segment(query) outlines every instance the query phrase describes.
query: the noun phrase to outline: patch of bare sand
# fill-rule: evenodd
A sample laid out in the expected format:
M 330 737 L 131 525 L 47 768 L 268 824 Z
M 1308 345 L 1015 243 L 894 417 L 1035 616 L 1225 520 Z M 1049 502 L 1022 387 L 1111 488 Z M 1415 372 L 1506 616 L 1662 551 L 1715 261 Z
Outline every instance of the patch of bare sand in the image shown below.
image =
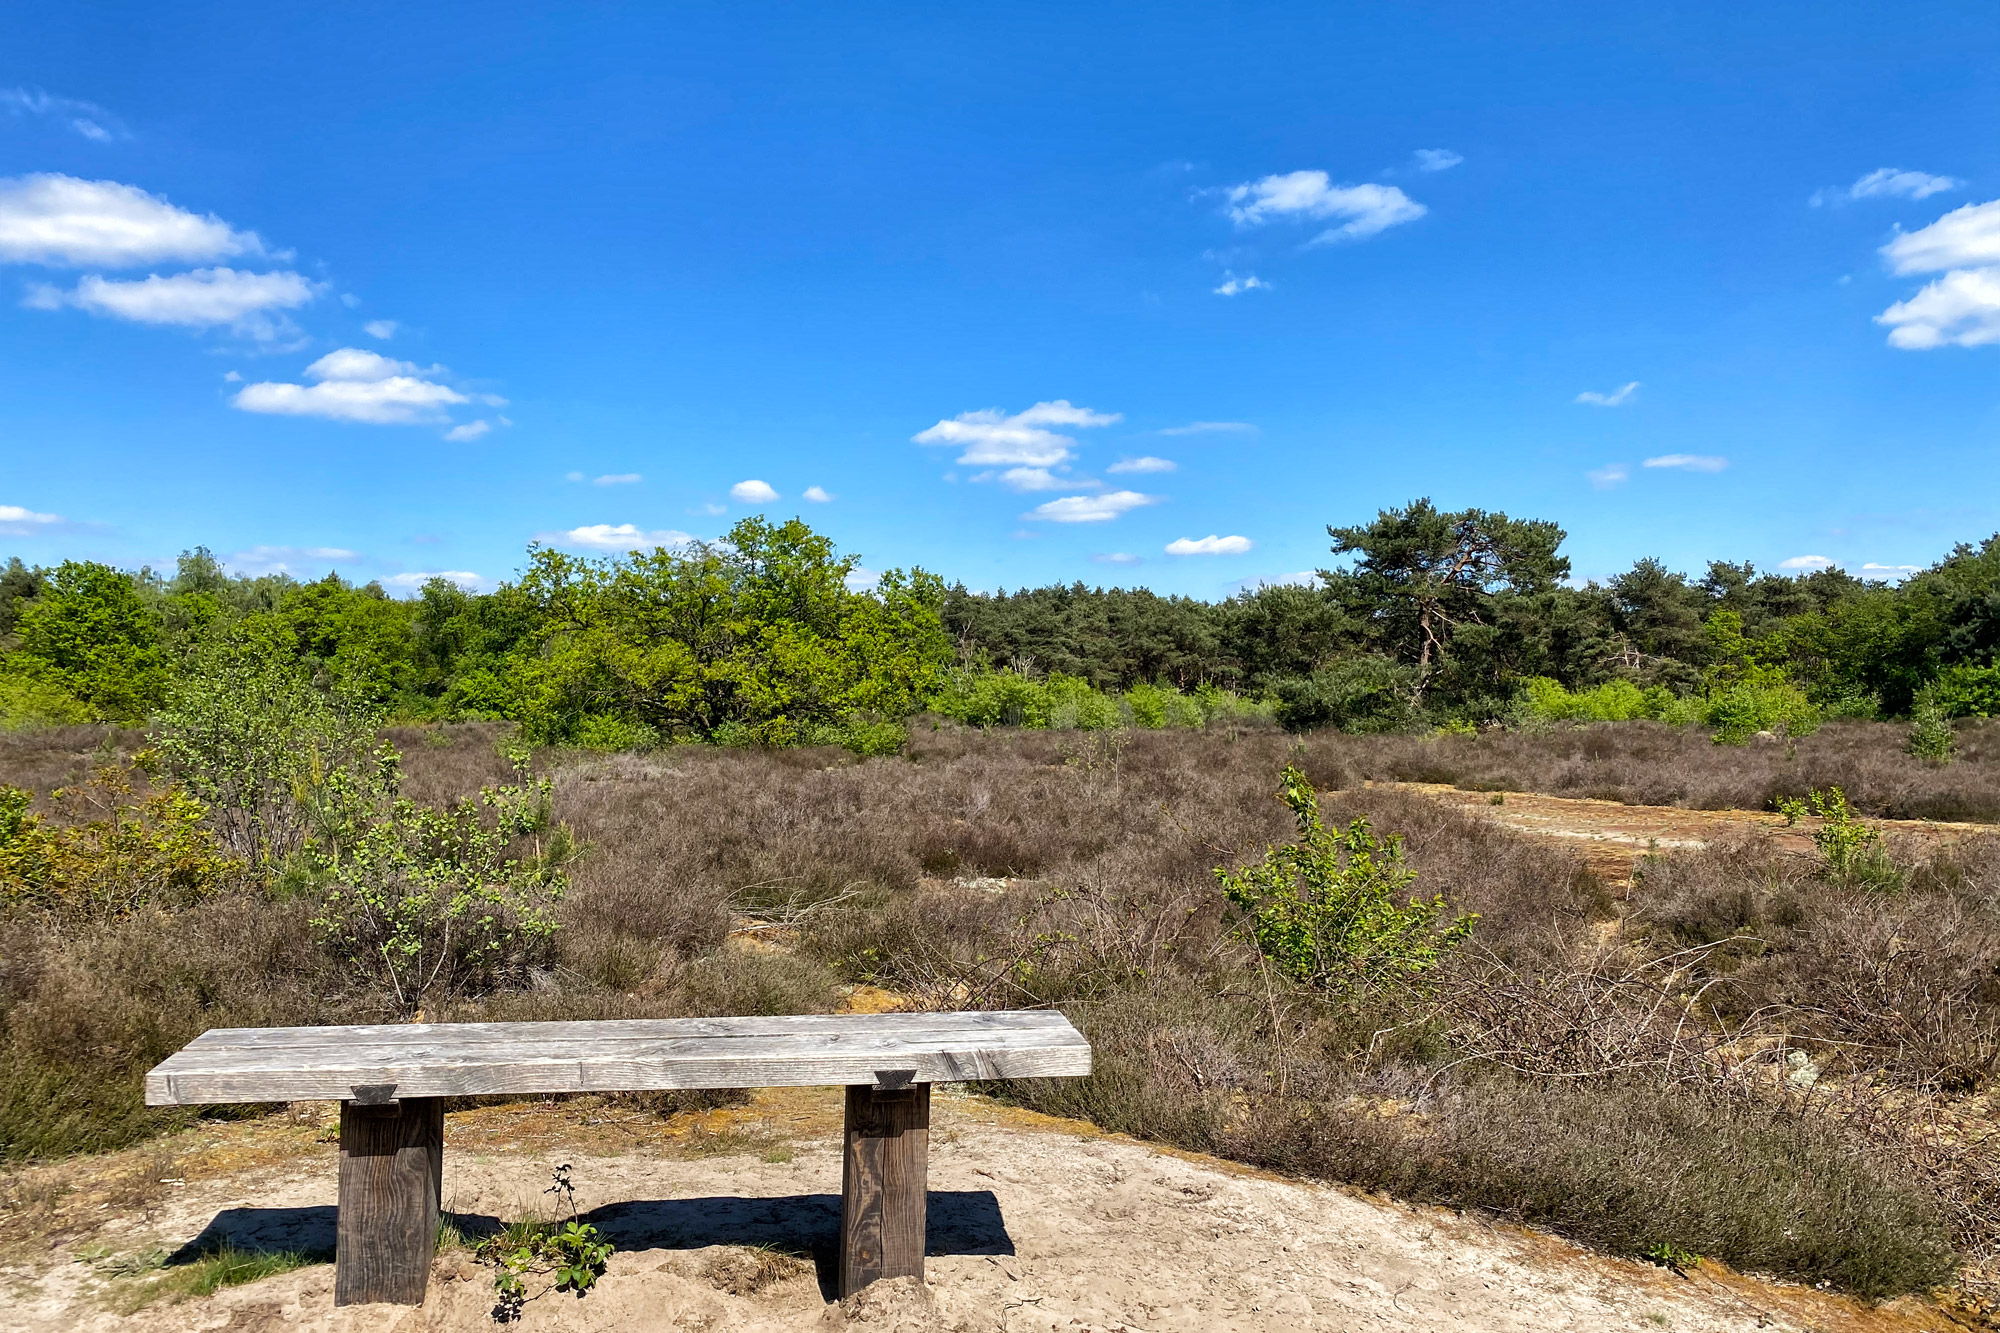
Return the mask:
M 1771 836 L 1782 849 L 1804 855 L 1813 854 L 1812 833 L 1820 821 L 1809 817 L 1792 826 L 1777 812 L 1741 810 L 1700 810 L 1677 807 L 1630 805 L 1604 799 L 1560 797 L 1537 793 L 1466 791 L 1445 784 L 1369 782 L 1363 785 L 1415 791 L 1522 833 L 1561 840 L 1575 847 L 1606 884 L 1629 887 L 1635 867 L 1643 855 L 1701 848 L 1716 840 L 1756 834 Z M 1935 842 L 1962 837 L 1993 835 L 1996 827 L 1984 824 L 1867 818 L 1864 822 L 1886 833 Z
M 599 1286 L 584 1299 L 548 1294 L 526 1306 L 522 1330 L 992 1330 L 996 1333 L 1339 1329 L 1463 1329 L 1912 1330 L 1952 1327 L 1942 1312 L 1914 1301 L 1876 1310 L 1820 1292 L 1698 1268 L 1690 1278 L 1597 1255 L 1533 1232 L 1282 1178 L 1198 1155 L 1166 1152 L 1090 1128 L 940 1089 L 933 1118 L 929 1284 L 882 1283 L 845 1305 L 829 1300 L 840 1180 L 838 1090 L 794 1089 L 760 1093 L 749 1106 L 662 1121 L 591 1099 L 482 1108 L 448 1117 L 445 1196 L 472 1223 L 537 1211 L 552 1162 L 571 1161 L 585 1211 L 620 1246 Z M 251 1248 L 327 1249 L 332 1244 L 335 1154 L 309 1116 L 206 1127 L 175 1145 L 177 1171 L 141 1208 L 59 1219 L 13 1246 L 0 1270 L 0 1330 L 442 1333 L 491 1329 L 492 1275 L 459 1250 L 440 1257 L 425 1307 L 331 1307 L 331 1267 L 321 1264 L 199 1298 L 118 1315 L 110 1308 L 133 1291 L 132 1258 L 227 1239 Z M 75 1164 L 68 1199 L 89 1200 L 96 1182 L 146 1173 L 163 1159 L 153 1150 Z

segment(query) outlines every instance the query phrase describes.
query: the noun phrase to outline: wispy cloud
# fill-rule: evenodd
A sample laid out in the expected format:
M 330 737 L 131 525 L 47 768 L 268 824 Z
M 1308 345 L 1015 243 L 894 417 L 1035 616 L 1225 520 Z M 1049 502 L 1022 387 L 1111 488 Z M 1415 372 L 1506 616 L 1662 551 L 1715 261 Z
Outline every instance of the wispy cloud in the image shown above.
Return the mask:
M 1057 475 L 1052 469 L 1037 467 L 1016 467 L 988 470 L 973 474 L 969 479 L 976 482 L 996 481 L 1019 494 L 1100 484 L 1086 479 Z
M 1225 280 L 1219 285 L 1212 289 L 1213 294 L 1228 297 L 1254 290 L 1272 290 L 1272 284 L 1254 275 L 1249 275 L 1239 278 L 1233 273 L 1225 273 Z
M 1098 563 L 1118 565 L 1134 565 L 1142 563 L 1142 558 L 1134 554 L 1122 552 L 1112 552 L 1094 554 L 1090 557 L 1093 562 Z
M 1416 168 L 1421 172 L 1432 173 L 1448 170 L 1462 163 L 1466 159 L 1460 154 L 1448 149 L 1418 149 L 1413 155 Z
M 40 90 L 14 88 L 0 90 L 0 108 L 14 116 L 46 119 L 65 125 L 69 130 L 90 141 L 104 143 L 131 138 L 130 133 L 115 115 L 97 104 L 84 100 L 55 96 Z
M 34 511 L 22 506 L 0 503 L 0 535 L 15 537 L 32 536 L 57 529 L 65 525 L 65 520 L 59 515 Z
M 156 274 L 137 280 L 110 280 L 94 274 L 83 277 L 72 291 L 41 284 L 32 285 L 23 305 L 47 311 L 69 306 L 94 314 L 147 324 L 202 328 L 227 326 L 240 336 L 265 341 L 298 334 L 292 323 L 273 312 L 297 309 L 310 303 L 326 288 L 290 271 L 256 273 L 215 266 L 164 277 Z
M 598 486 L 612 486 L 638 484 L 643 481 L 643 475 L 638 473 L 626 473 L 622 474 L 605 474 L 594 478 L 593 483 Z
M 1621 463 L 1613 463 L 1585 473 L 1595 488 L 1601 490 L 1611 489 L 1629 480 L 1630 474 L 1629 464 Z
M 802 498 L 809 502 L 822 504 L 832 502 L 836 497 L 819 485 L 813 485 L 806 488 L 802 493 Z
M 288 574 L 296 576 L 324 573 L 334 565 L 356 561 L 361 558 L 357 552 L 343 548 L 324 547 L 269 546 L 261 545 L 227 556 L 223 562 L 228 569 L 240 575 Z
M 1950 345 L 1969 347 L 2000 342 L 2000 199 L 1958 208 L 1918 231 L 1898 235 L 1880 251 L 1897 274 L 1943 272 L 1911 298 L 1895 303 L 1875 318 L 1878 323 L 1890 326 L 1889 344 L 1904 349 L 1921 350 Z
M 1227 188 L 1227 214 L 1241 227 L 1255 227 L 1277 219 L 1343 219 L 1340 224 L 1312 237 L 1314 245 L 1362 239 L 1426 215 L 1425 206 L 1410 199 L 1399 187 L 1371 183 L 1335 186 L 1325 171 L 1303 170 L 1269 176 Z
M 697 540 L 690 534 L 676 530 L 646 530 L 630 523 L 612 525 L 599 523 L 559 532 L 538 534 L 537 539 L 551 545 L 580 549 L 619 553 L 656 547 L 674 547 L 683 546 Z
M 1579 404 L 1587 404 L 1606 407 L 1616 407 L 1629 402 L 1640 386 L 1640 382 L 1632 381 L 1609 393 L 1590 391 L 1580 392 L 1573 401 Z
M 766 482 L 756 479 L 746 479 L 730 487 L 729 493 L 734 500 L 746 504 L 767 504 L 777 501 L 780 497 L 778 492 Z
M 467 395 L 427 377 L 441 373 L 441 367 L 425 369 L 363 349 L 343 348 L 324 355 L 306 368 L 304 375 L 316 383 L 259 382 L 246 385 L 231 400 L 241 410 L 267 414 L 310 416 L 366 424 L 410 424 L 442 422 L 448 407 L 472 401 Z
M 1643 466 L 1650 469 L 1676 469 L 1708 473 L 1720 472 L 1727 467 L 1728 461 L 1725 457 L 1684 454 L 1676 453 L 1645 459 Z
M 1165 436 L 1181 436 L 1211 433 L 1254 433 L 1258 428 L 1251 423 L 1232 421 L 1195 421 L 1182 426 L 1161 429 L 1158 433 Z
M 1779 562 L 1779 568 L 1790 570 L 1817 570 L 1829 568 L 1835 565 L 1836 561 L 1822 555 L 1809 554 L 1787 558 Z
M 1177 463 L 1168 459 L 1152 456 L 1141 456 L 1134 458 L 1126 458 L 1110 465 L 1105 471 L 1112 474 L 1133 474 L 1170 473 L 1177 470 Z
M 1046 502 L 1021 517 L 1028 519 L 1066 523 L 1110 521 L 1136 508 L 1158 503 L 1161 498 L 1123 489 L 1096 496 L 1070 496 Z
M 1207 555 L 1237 555 L 1249 552 L 1253 546 L 1251 539 L 1240 535 L 1219 536 L 1212 534 L 1200 539 L 1180 538 L 1171 542 L 1164 548 L 1167 554 L 1178 556 Z
M 362 327 L 367 336 L 380 340 L 391 340 L 401 327 L 398 321 L 387 319 L 378 319 L 366 322 Z
M 1920 567 L 1915 565 L 1893 564 L 1887 564 L 1868 562 L 1861 567 L 1864 572 L 1898 574 L 1916 572 Z
M 1961 188 L 1966 183 L 1952 177 L 1896 168 L 1884 167 L 1861 176 L 1849 187 L 1817 190 L 1807 202 L 1814 207 L 1887 197 L 1920 200 L 1935 194 Z
M 459 424 L 446 431 L 443 438 L 455 442 L 467 442 L 481 438 L 490 432 L 492 428 L 490 423 L 482 419 Z
M 0 261 L 54 266 L 120 268 L 167 261 L 197 262 L 268 253 L 255 232 L 238 231 L 215 216 L 191 214 L 140 188 L 111 181 L 91 181 L 60 174 L 38 174 L 0 179 Z

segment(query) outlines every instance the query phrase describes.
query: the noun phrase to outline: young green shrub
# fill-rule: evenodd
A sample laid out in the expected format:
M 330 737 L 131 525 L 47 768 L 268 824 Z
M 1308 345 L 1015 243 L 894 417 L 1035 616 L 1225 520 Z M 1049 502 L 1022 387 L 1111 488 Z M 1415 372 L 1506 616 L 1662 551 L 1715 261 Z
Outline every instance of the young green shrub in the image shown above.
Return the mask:
M 1835 786 L 1824 791 L 1812 790 L 1805 800 L 1780 798 L 1776 804 L 1790 826 L 1809 813 L 1822 821 L 1812 836 L 1828 877 L 1843 885 L 1891 891 L 1901 886 L 1902 877 L 1881 846 L 1879 831 L 1857 819 L 1842 788 Z
M 1979 718 L 2000 716 L 2000 665 L 1960 664 L 1943 668 L 1933 683 L 1919 694 L 1948 717 L 1974 717 Z
M 583 748 L 601 752 L 615 752 L 650 748 L 659 742 L 659 732 L 651 726 L 608 714 L 589 714 L 580 719 L 576 726 L 574 735 L 575 743 Z
M 1384 657 L 1359 657 L 1336 662 L 1309 676 L 1279 681 L 1274 688 L 1276 720 L 1288 731 L 1301 732 L 1331 727 L 1355 734 L 1372 734 L 1409 729 L 1417 720 L 1414 698 L 1416 677 L 1412 669 Z
M 552 824 L 548 779 L 484 789 L 479 798 L 438 811 L 398 798 L 307 848 L 308 877 L 319 904 L 311 925 L 358 972 L 385 982 L 402 1017 L 414 1017 L 429 1003 L 488 989 L 504 980 L 519 980 L 529 961 L 559 926 L 553 910 L 569 886 L 565 866 L 577 849 L 566 827 Z
M 1925 693 L 1920 693 L 1913 711 L 1905 745 L 1912 756 L 1942 765 L 1951 763 L 1956 755 L 1957 741 L 1949 713 Z
M 1157 685 L 1147 682 L 1139 682 L 1125 692 L 1124 699 L 1135 726 L 1151 730 L 1163 729 L 1167 724 L 1167 706 L 1168 692 Z
M 69 819 L 53 825 L 31 811 L 32 793 L 0 783 L 0 914 L 26 910 L 48 913 L 71 922 L 98 921 L 127 916 L 146 907 L 175 909 L 199 903 L 229 882 L 243 867 L 219 846 L 205 822 L 206 808 L 175 787 L 138 798 L 126 770 L 106 766 L 87 783 L 57 792 L 58 805 Z
M 1046 714 L 1044 725 L 1051 729 L 1093 731 L 1116 729 L 1124 725 L 1124 714 L 1118 699 L 1093 689 L 1084 678 L 1056 673 L 1050 676 L 1045 686 Z
M 496 1304 L 492 1314 L 495 1322 L 517 1322 L 527 1302 L 552 1292 L 569 1292 L 581 1299 L 603 1274 L 615 1246 L 592 1224 L 582 1222 L 577 1211 L 570 1164 L 564 1163 L 552 1168 L 552 1184 L 543 1192 L 556 1198 L 555 1218 L 548 1221 L 525 1220 L 506 1227 L 480 1245 L 475 1256 L 494 1265 Z M 531 1297 L 528 1293 L 528 1278 L 547 1277 L 549 1283 Z
M 1365 818 L 1357 818 L 1343 831 L 1328 829 L 1321 818 L 1314 788 L 1299 768 L 1284 768 L 1279 796 L 1294 814 L 1298 841 L 1268 850 L 1260 863 L 1234 870 L 1219 866 L 1214 872 L 1228 899 L 1242 912 L 1259 950 L 1295 980 L 1323 991 L 1347 991 L 1421 973 L 1469 936 L 1478 916 L 1463 914 L 1438 927 L 1446 905 L 1441 895 L 1399 904 L 1396 897 L 1417 875 L 1405 865 L 1400 838 L 1377 839 Z

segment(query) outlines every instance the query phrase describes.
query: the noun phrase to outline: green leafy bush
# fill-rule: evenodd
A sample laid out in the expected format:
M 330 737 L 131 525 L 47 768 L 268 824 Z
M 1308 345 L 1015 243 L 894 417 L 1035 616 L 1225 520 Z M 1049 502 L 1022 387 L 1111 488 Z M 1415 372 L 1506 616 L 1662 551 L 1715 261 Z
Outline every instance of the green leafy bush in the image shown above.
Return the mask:
M 564 1163 L 552 1168 L 552 1184 L 543 1193 L 555 1196 L 557 1216 L 549 1222 L 526 1221 L 504 1228 L 479 1246 L 476 1256 L 494 1265 L 496 1305 L 492 1315 L 497 1323 L 518 1321 L 527 1302 L 550 1292 L 569 1292 L 581 1299 L 603 1274 L 615 1247 L 591 1224 L 582 1222 L 577 1213 L 570 1164 Z M 549 1284 L 533 1296 L 528 1295 L 529 1277 L 548 1276 Z
M 2000 665 L 1980 665 L 1962 664 L 1943 668 L 1929 687 L 1919 692 L 1919 700 L 1928 704 L 1948 718 L 1973 717 L 1980 718 L 2000 716 Z
M 171 908 L 191 906 L 216 892 L 244 868 L 221 848 L 205 823 L 205 807 L 177 788 L 136 796 L 129 772 L 114 766 L 101 769 L 89 782 L 56 793 L 58 806 L 68 818 L 54 824 L 31 812 L 32 793 L 0 784 L 0 912 L 39 911 L 79 923 L 126 916 L 144 907 Z
M 1853 811 L 1843 790 L 1838 785 L 1824 791 L 1812 790 L 1804 800 L 1781 798 L 1776 804 L 1790 826 L 1809 814 L 1820 818 L 1822 824 L 1811 833 L 1826 874 L 1837 883 L 1886 891 L 1901 887 L 1902 877 L 1882 847 L 1880 831 L 1860 821 Z
M 1441 896 L 1398 904 L 1397 898 L 1416 876 L 1404 863 L 1400 839 L 1377 840 L 1365 818 L 1354 819 L 1344 831 L 1329 830 L 1322 821 L 1313 787 L 1298 768 L 1285 767 L 1279 796 L 1294 813 L 1298 841 L 1269 849 L 1260 863 L 1239 869 L 1217 868 L 1214 872 L 1228 899 L 1244 914 L 1257 947 L 1293 979 L 1322 990 L 1347 990 L 1424 972 L 1471 933 L 1477 915 L 1464 914 L 1438 928 L 1446 904 Z
M 1951 763 L 1956 754 L 1957 742 L 1949 711 L 1938 703 L 1928 690 L 1918 694 L 1906 740 L 1906 748 L 1913 756 L 1941 764 Z

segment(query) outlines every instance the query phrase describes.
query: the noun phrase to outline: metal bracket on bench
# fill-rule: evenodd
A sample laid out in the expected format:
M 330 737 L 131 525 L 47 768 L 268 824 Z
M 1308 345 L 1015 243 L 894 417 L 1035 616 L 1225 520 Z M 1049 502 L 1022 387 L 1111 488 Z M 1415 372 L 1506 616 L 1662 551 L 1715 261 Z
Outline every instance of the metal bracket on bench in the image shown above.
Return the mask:
M 876 1091 L 901 1090 L 911 1087 L 915 1080 L 916 1070 L 875 1070 L 875 1081 L 873 1086 Z
M 386 1109 L 397 1109 L 400 1104 L 395 1095 L 397 1084 L 378 1084 L 376 1085 L 357 1085 L 352 1087 L 352 1102 L 359 1106 Z

